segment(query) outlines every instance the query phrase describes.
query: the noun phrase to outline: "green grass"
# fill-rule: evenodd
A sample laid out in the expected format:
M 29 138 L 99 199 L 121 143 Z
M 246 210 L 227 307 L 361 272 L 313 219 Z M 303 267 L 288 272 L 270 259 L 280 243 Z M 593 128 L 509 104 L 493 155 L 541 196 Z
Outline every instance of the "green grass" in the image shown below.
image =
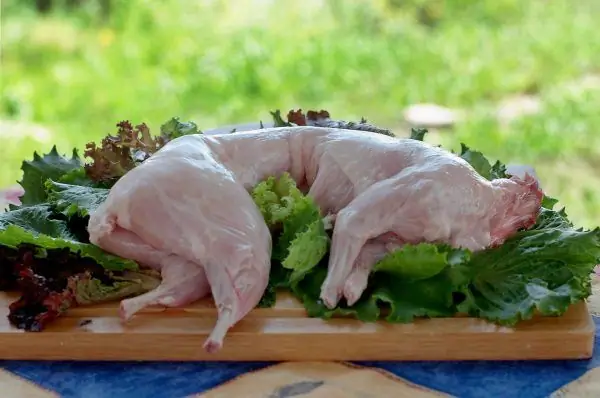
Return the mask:
M 109 20 L 101 20 L 91 0 L 81 9 L 68 11 L 61 8 L 43 18 L 18 0 L 2 2 L 2 97 L 0 119 L 42 124 L 53 136 L 45 142 L 26 137 L 27 127 L 16 137 L 4 138 L 0 150 L 0 187 L 19 178 L 19 163 L 35 149 L 46 150 L 56 141 L 63 152 L 109 133 L 119 120 L 145 121 L 154 128 L 173 115 L 195 120 L 201 127 L 266 119 L 271 108 L 327 108 L 334 116 L 349 119 L 364 116 L 374 123 L 396 128 L 401 135 L 402 108 L 415 102 L 433 102 L 463 110 L 466 116 L 452 131 L 442 134 L 435 139 L 456 146 L 460 140 L 506 162 L 533 162 L 550 193 L 559 197 L 575 221 L 586 226 L 600 225 L 600 124 L 600 88 L 586 87 L 575 93 L 571 84 L 584 76 L 600 72 L 600 32 L 593 17 L 600 12 L 600 1 L 495 0 L 325 1 L 284 2 L 280 1 L 115 1 Z M 520 93 L 539 94 L 544 106 L 543 112 L 504 126 L 495 121 L 494 108 L 501 99 Z

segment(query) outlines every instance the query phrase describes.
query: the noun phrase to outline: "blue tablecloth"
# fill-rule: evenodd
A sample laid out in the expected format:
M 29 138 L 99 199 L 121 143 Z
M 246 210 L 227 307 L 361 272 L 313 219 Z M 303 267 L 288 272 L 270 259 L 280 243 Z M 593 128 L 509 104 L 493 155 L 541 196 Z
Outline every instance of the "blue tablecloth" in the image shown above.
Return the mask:
M 184 397 L 204 392 L 245 373 L 259 371 L 272 363 L 151 363 L 43 362 L 4 361 L 0 363 L 3 368 L 63 397 L 112 397 L 144 397 L 161 398 Z M 380 362 L 358 363 L 363 366 L 382 368 L 405 380 L 430 389 L 460 397 L 525 397 L 529 398 L 546 397 L 563 386 L 579 378 L 592 368 L 600 368 L 600 318 L 595 316 L 596 330 L 595 352 L 592 360 L 507 362 Z

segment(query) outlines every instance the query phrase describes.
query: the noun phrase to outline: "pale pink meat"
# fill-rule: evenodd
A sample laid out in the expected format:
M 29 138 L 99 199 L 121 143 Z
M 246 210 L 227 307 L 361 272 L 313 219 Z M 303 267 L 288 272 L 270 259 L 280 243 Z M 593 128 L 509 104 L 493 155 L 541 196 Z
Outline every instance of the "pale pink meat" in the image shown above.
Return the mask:
M 532 224 L 539 210 L 542 194 L 535 180 L 529 177 L 487 181 L 476 173 L 467 162 L 448 152 L 421 142 L 362 132 L 314 127 L 290 127 L 210 136 L 187 136 L 172 141 L 146 162 L 123 177 L 112 189 L 108 199 L 91 217 L 88 229 L 92 242 L 109 251 L 161 270 L 164 282 L 155 291 L 122 302 L 121 313 L 126 319 L 145 306 L 155 304 L 178 306 L 191 302 L 211 291 L 219 310 L 219 319 L 204 348 L 212 352 L 218 350 L 228 329 L 258 303 L 268 282 L 271 247 L 270 233 L 247 191 L 264 178 L 288 171 L 299 185 L 309 187 L 309 192 L 328 219 L 335 222 L 328 274 L 320 295 L 327 306 L 334 307 L 343 295 L 351 305 L 364 291 L 371 268 L 383 255 L 405 243 L 440 242 L 475 250 L 499 244 L 518 229 Z
M 270 268 L 271 237 L 263 218 L 247 191 L 235 180 L 234 175 L 219 162 L 200 136 L 188 136 L 172 142 L 141 165 L 127 174 L 112 188 L 108 198 L 91 216 L 88 228 L 91 242 L 111 252 L 161 270 L 163 280 L 159 288 L 142 296 L 122 301 L 121 314 L 125 320 L 148 305 L 180 306 L 190 303 L 211 292 L 218 310 L 218 320 L 204 346 L 207 351 L 214 352 L 220 349 L 227 331 L 259 302 L 266 287 Z
M 371 268 L 356 263 L 363 247 L 368 241 L 390 233 L 396 236 L 399 242 L 413 243 L 428 242 L 444 243 L 476 251 L 501 243 L 520 228 L 529 227 L 535 222 L 543 195 L 535 179 L 529 176 L 522 180 L 518 178 L 495 180 L 491 182 L 478 175 L 467 162 L 448 152 L 421 143 L 401 140 L 396 144 L 389 146 L 387 154 L 380 154 L 384 163 L 391 155 L 404 160 L 396 162 L 403 168 L 397 170 L 392 166 L 382 172 L 385 178 L 364 181 L 361 187 L 354 186 L 355 197 L 337 213 L 327 277 L 322 287 L 321 298 L 328 307 L 333 308 L 343 295 L 350 305 L 357 301 L 366 287 L 367 277 Z M 311 191 L 318 189 L 313 184 Z
M 20 199 L 25 193 L 24 189 L 19 185 L 15 185 L 8 188 L 0 190 L 0 211 L 3 211 L 9 205 L 13 205 L 18 206 L 22 204 Z

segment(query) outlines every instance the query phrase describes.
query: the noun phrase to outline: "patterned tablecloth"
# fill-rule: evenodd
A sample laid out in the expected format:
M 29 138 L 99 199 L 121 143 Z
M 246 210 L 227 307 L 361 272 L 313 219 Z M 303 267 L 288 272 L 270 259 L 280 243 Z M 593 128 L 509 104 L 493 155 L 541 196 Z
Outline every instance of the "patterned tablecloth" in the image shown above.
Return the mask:
M 596 325 L 596 337 L 594 357 L 590 360 L 509 362 L 430 362 L 310 363 L 132 363 L 32 362 L 10 361 L 0 362 L 0 397 L 81 397 L 140 398 L 217 397 L 247 397 L 276 398 L 299 397 L 313 398 L 320 397 L 336 398 L 349 397 L 426 397 L 449 396 L 481 398 L 490 397 L 600 397 L 600 277 L 594 284 L 595 293 L 589 301 Z

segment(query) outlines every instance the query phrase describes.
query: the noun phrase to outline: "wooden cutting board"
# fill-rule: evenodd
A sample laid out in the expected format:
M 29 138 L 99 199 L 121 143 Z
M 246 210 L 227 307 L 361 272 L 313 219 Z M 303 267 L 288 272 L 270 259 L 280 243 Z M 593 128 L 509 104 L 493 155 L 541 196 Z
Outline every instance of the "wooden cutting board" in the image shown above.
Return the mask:
M 302 306 L 291 295 L 281 294 L 275 308 L 254 310 L 228 333 L 223 350 L 213 356 L 203 352 L 202 344 L 215 323 L 216 312 L 211 300 L 205 300 L 183 309 L 148 308 L 125 325 L 118 318 L 118 302 L 88 307 L 74 308 L 42 332 L 24 332 L 11 326 L 7 320 L 8 305 L 16 296 L 0 292 L 0 359 L 41 360 L 155 360 L 252 361 L 257 360 L 296 361 L 367 360 L 457 360 L 576 359 L 591 358 L 595 327 L 584 301 L 574 305 L 562 317 L 540 317 L 521 323 L 515 328 L 507 328 L 469 317 L 422 319 L 410 324 L 366 323 L 351 319 L 324 320 L 307 317 Z

